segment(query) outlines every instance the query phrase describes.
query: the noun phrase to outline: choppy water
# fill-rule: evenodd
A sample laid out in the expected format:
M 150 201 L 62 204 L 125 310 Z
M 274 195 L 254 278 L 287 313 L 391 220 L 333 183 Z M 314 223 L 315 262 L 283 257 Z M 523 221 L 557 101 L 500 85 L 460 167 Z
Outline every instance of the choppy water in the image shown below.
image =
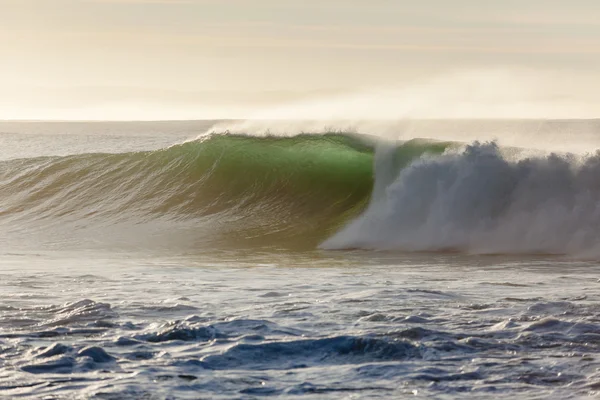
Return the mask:
M 273 203 L 260 196 L 250 214 L 232 214 L 229 208 L 206 214 L 204 202 L 194 208 L 145 209 L 151 199 L 136 209 L 127 202 L 136 192 L 124 190 L 122 198 L 108 182 L 104 187 L 109 195 L 97 207 L 98 215 L 75 210 L 74 205 L 90 206 L 90 191 L 68 191 L 75 180 L 60 179 L 93 162 L 73 163 L 61 171 L 62 158 L 39 163 L 30 157 L 79 155 L 99 151 L 108 153 L 157 150 L 189 138 L 207 127 L 197 124 L 179 129 L 164 127 L 149 133 L 145 125 L 112 128 L 110 135 L 101 129 L 106 125 L 54 125 L 27 133 L 31 125 L 4 125 L 1 174 L 14 184 L 2 186 L 4 199 L 0 220 L 0 397 L 59 398 L 286 398 L 578 398 L 597 395 L 600 388 L 600 331 L 598 263 L 590 257 L 521 254 L 479 255 L 462 251 L 318 250 L 319 241 L 335 233 L 314 224 L 321 221 L 338 227 L 338 220 L 326 214 L 314 214 L 313 197 L 338 202 L 340 198 L 321 188 L 292 208 L 281 206 L 298 195 L 282 190 Z M 27 186 L 18 177 L 31 181 L 36 175 L 15 175 L 15 161 L 45 170 L 46 181 L 58 187 L 45 193 L 38 184 Z M 267 224 L 253 222 L 252 216 L 263 218 L 276 212 L 286 216 L 285 223 L 307 224 L 295 234 L 278 224 L 275 236 L 264 237 Z M 367 206 L 361 195 L 328 211 L 346 211 L 346 221 L 357 216 L 356 204 Z M 19 185 L 29 208 L 7 210 L 16 205 L 20 194 L 11 189 Z M 345 183 L 334 188 L 352 193 L 362 188 Z M 225 241 L 237 232 L 245 237 Z M 327 151 L 340 151 L 336 141 Z M 263 234 L 260 240 L 248 240 L 254 234 Z M 74 174 L 83 183 L 87 175 Z M 141 153 L 145 157 L 155 157 L 157 153 Z M 234 222 L 232 231 L 221 229 Z M 303 211 L 301 220 L 292 216 Z M 351 160 L 364 160 L 355 154 Z

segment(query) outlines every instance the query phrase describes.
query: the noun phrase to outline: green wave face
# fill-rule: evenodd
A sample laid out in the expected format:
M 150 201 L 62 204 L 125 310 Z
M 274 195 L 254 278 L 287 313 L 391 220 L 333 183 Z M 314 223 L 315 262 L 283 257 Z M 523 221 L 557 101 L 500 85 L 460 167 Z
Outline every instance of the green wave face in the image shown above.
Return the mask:
M 318 135 L 301 135 L 290 137 L 256 137 L 240 135 L 215 135 L 157 151 L 116 154 L 91 154 L 7 161 L 0 163 L 0 190 L 5 206 L 0 212 L 0 222 L 79 222 L 88 225 L 101 224 L 162 222 L 191 223 L 197 219 L 199 229 L 211 230 L 219 240 L 264 244 L 314 246 L 366 207 L 373 188 L 375 141 L 367 136 L 336 133 Z M 415 141 L 399 144 L 394 150 L 393 165 L 396 172 L 415 158 L 426 152 L 441 153 L 450 144 Z

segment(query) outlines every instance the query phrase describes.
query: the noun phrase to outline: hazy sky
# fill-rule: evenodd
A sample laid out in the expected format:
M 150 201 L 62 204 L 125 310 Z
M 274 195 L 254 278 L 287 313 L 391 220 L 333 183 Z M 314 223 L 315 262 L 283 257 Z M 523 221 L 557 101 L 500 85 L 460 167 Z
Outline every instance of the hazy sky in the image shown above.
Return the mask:
M 410 0 L 5 0 L 0 0 L 0 118 L 91 117 L 139 117 L 145 104 L 166 109 L 187 108 L 187 115 L 200 117 L 235 115 L 248 107 L 318 96 L 405 86 L 465 71 L 519 71 L 527 76 L 545 75 L 562 88 L 552 91 L 553 95 L 590 102 L 600 86 L 596 75 L 600 68 L 600 0 Z

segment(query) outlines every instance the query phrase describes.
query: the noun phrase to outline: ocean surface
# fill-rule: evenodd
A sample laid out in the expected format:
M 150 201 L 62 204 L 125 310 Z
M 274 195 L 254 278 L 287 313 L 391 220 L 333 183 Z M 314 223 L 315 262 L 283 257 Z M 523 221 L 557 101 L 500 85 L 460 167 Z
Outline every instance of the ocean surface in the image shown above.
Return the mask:
M 327 125 L 295 121 L 225 121 L 114 123 L 0 122 L 0 398 L 65 399 L 243 399 L 266 398 L 341 399 L 378 398 L 575 399 L 600 396 L 600 154 L 600 121 L 414 121 Z

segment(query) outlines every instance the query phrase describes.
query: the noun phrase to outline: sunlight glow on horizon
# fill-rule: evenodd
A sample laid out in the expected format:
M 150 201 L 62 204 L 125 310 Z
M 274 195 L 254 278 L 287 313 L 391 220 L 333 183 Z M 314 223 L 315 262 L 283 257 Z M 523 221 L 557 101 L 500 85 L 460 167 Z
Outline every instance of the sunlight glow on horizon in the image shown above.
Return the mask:
M 340 93 L 351 97 L 385 89 L 400 92 L 411 86 L 469 71 L 517 71 L 518 79 L 504 83 L 531 86 L 520 71 L 536 71 L 551 77 L 535 99 L 537 114 L 543 113 L 540 104 L 550 111 L 560 104 L 572 104 L 561 112 L 593 117 L 600 114 L 600 79 L 595 74 L 600 66 L 600 3 L 589 0 L 576 0 L 570 3 L 553 0 L 508 1 L 488 3 L 472 0 L 427 0 L 417 4 L 402 0 L 352 0 L 308 1 L 301 4 L 287 0 L 218 0 L 0 0 L 0 119 L 107 119 L 234 118 L 306 103 L 307 99 L 338 99 Z M 519 111 L 519 98 L 514 98 L 513 107 L 506 107 L 501 114 Z M 388 109 L 406 100 L 394 98 Z

